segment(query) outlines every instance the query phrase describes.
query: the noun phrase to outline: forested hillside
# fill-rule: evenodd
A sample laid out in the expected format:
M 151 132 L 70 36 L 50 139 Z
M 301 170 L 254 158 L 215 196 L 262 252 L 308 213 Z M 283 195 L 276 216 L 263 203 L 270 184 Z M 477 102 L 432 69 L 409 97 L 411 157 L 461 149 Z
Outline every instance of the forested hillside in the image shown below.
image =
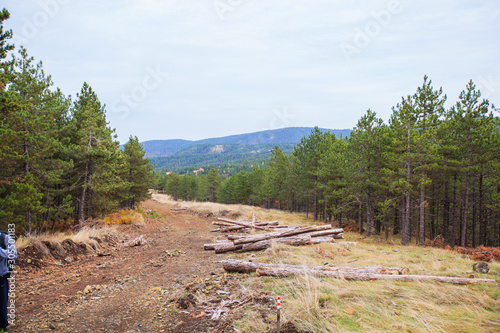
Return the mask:
M 132 136 L 121 151 L 113 130 L 108 125 L 104 106 L 99 100 L 95 91 L 85 82 L 73 101 L 55 87 L 50 76 L 45 73 L 41 62 L 36 63 L 23 46 L 14 53 L 14 45 L 8 44 L 12 36 L 12 31 L 4 31 L 2 22 L 9 18 L 9 12 L 4 9 L 0 14 L 0 221 L 3 231 L 9 223 L 16 223 L 17 232 L 28 231 L 54 230 L 57 223 L 67 225 L 82 224 L 88 219 L 98 217 L 122 207 L 135 208 L 135 203 L 147 197 L 152 168 L 137 138 Z
M 233 174 L 233 172 L 225 172 L 224 166 L 228 166 L 232 170 L 240 171 L 241 169 L 250 168 L 261 164 L 265 161 L 271 159 L 271 151 L 276 146 L 272 144 L 246 145 L 234 144 L 223 144 L 219 145 L 205 144 L 198 144 L 182 150 L 171 156 L 163 157 L 154 157 L 150 158 L 151 162 L 159 172 L 165 172 L 188 173 L 201 167 L 206 169 L 212 167 L 219 169 L 223 173 Z M 287 153 L 293 152 L 294 144 L 280 144 Z
M 438 235 L 446 244 L 466 246 L 490 245 L 499 246 L 500 228 L 500 119 L 494 115 L 497 111 L 489 101 L 481 98 L 481 93 L 472 81 L 468 82 L 456 101 L 448 108 L 444 107 L 447 97 L 441 88 L 435 89 L 428 77 L 424 77 L 424 82 L 413 94 L 403 98 L 393 109 L 392 117 L 385 123 L 371 109 L 359 120 L 349 138 L 340 138 L 333 134 L 316 128 L 288 154 L 276 145 L 269 162 L 229 177 L 222 177 L 216 168 L 201 176 L 189 175 L 185 176 L 156 174 L 155 188 L 163 189 L 177 199 L 204 200 L 255 205 L 304 212 L 318 220 L 355 221 L 366 235 L 386 233 L 402 234 L 402 244 L 407 246 L 413 236 L 417 244 L 423 245 L 427 239 L 435 239 Z
M 226 175 L 231 175 L 244 169 L 248 170 L 269 160 L 272 156 L 271 151 L 278 144 L 284 152 L 291 153 L 297 143 L 314 128 L 304 127 L 292 127 L 266 131 L 193 141 L 180 140 L 148 141 L 144 142 L 143 146 L 146 151 L 146 156 L 155 156 L 150 158 L 152 163 L 158 172 L 174 172 L 180 174 L 189 173 L 200 168 L 208 169 L 213 168 Z M 329 130 L 338 137 L 349 137 L 351 130 Z M 325 133 L 328 129 L 320 129 Z
M 186 148 L 197 145 L 231 145 L 235 144 L 244 146 L 249 145 L 253 146 L 271 144 L 274 148 L 274 145 L 287 143 L 292 144 L 299 143 L 301 138 L 308 134 L 312 128 L 306 127 L 290 127 L 278 129 L 262 131 L 253 133 L 235 135 L 223 137 L 205 139 L 196 141 L 182 140 L 157 140 L 145 141 L 142 144 L 146 152 L 146 157 L 154 157 L 171 156 Z M 351 129 L 330 130 L 340 138 L 341 135 L 345 137 L 350 135 Z M 328 129 L 322 129 L 324 132 Z

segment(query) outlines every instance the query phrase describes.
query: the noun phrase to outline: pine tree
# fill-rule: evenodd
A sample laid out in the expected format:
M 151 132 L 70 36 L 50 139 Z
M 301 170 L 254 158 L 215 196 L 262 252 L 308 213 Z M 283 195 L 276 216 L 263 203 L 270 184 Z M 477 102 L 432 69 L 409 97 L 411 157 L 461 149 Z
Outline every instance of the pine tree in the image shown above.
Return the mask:
M 372 221 L 374 210 L 374 199 L 375 193 L 378 189 L 379 185 L 378 175 L 380 171 L 381 154 L 383 148 L 381 132 L 383 124 L 382 119 L 376 117 L 376 113 L 369 109 L 363 117 L 359 120 L 350 137 L 349 143 L 355 157 L 356 175 L 357 181 L 355 185 L 360 193 L 364 193 L 365 199 L 364 199 L 366 210 L 366 237 L 371 236 Z M 354 188 L 352 192 L 357 192 Z
M 153 179 L 152 166 L 149 162 L 149 158 L 145 158 L 145 152 L 137 137 L 130 136 L 129 141 L 124 146 L 123 150 L 125 158 L 125 172 L 121 178 L 128 183 L 129 188 L 126 201 L 125 206 L 131 209 L 135 209 L 136 204 L 141 201 L 151 197 L 149 189 Z
M 9 171 L 13 186 L 7 193 L 12 196 L 9 207 L 16 212 L 13 217 L 17 222 L 26 224 L 28 233 L 30 233 L 34 222 L 43 220 L 42 215 L 48 211 L 48 204 L 42 204 L 42 200 L 47 203 L 51 194 L 47 187 L 59 182 L 64 170 L 69 164 L 58 158 L 58 154 L 61 150 L 60 135 L 61 124 L 67 112 L 68 103 L 58 89 L 54 93 L 49 89 L 52 85 L 51 77 L 45 75 L 41 62 L 34 65 L 34 59 L 28 56 L 26 49 L 21 48 L 19 52 L 20 57 L 11 61 L 7 72 L 11 82 L 8 88 L 9 95 L 19 107 L 8 115 L 6 122 L 10 127 L 9 146 L 6 150 L 10 152 L 10 167 Z M 20 200 L 13 200 L 14 197 L 19 197 L 13 191 L 21 186 L 30 196 Z M 32 200 L 31 204 L 27 205 L 25 200 Z
M 217 200 L 217 194 L 220 187 L 221 179 L 220 175 L 216 169 L 212 168 L 213 169 L 210 169 L 205 179 L 206 185 L 205 195 L 206 195 L 211 202 L 216 202 Z
M 490 137 L 493 130 L 493 117 L 492 112 L 488 114 L 489 108 L 489 100 L 480 100 L 481 94 L 476 88 L 475 84 L 471 80 L 467 85 L 466 89 L 460 93 L 460 99 L 450 111 L 450 121 L 455 134 L 456 142 L 458 149 L 460 168 L 464 181 L 463 211 L 461 224 L 460 245 L 464 247 L 467 245 L 467 231 L 470 207 L 471 177 L 480 163 L 480 156 L 482 151 L 486 148 L 483 144 L 486 139 Z
M 439 118 L 444 112 L 444 104 L 446 100 L 446 95 L 442 96 L 443 93 L 442 88 L 435 90 L 432 86 L 432 81 L 426 76 L 424 76 L 424 81 L 422 85 L 413 96 L 416 105 L 413 109 L 417 123 L 418 131 L 420 135 L 420 146 L 416 148 L 418 152 L 420 162 L 419 166 L 415 168 L 415 172 L 420 174 L 419 184 L 420 190 L 420 199 L 419 206 L 420 208 L 418 234 L 418 241 L 420 246 L 423 246 L 425 241 L 425 209 L 427 202 L 425 190 L 429 183 L 430 179 L 428 175 L 428 170 L 432 165 L 435 160 L 438 143 L 435 139 L 436 135 L 435 132 L 439 124 Z
M 88 84 L 85 82 L 73 106 L 71 124 L 73 133 L 72 142 L 72 157 L 74 161 L 73 178 L 75 191 L 74 196 L 77 202 L 77 218 L 81 227 L 86 218 L 115 210 L 123 198 L 122 192 L 124 187 L 119 176 L 123 171 L 125 163 L 119 149 L 119 143 L 113 140 L 113 130 L 107 126 L 104 106 L 100 102 L 96 94 Z

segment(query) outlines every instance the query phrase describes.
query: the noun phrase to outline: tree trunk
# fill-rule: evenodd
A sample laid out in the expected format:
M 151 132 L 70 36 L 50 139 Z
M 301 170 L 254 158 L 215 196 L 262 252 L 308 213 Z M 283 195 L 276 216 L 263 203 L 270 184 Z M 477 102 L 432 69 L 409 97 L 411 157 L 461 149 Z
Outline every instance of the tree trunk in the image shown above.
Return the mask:
M 225 222 L 233 224 L 240 226 L 249 228 L 253 228 L 261 230 L 275 230 L 272 228 L 264 226 L 252 225 L 250 222 L 234 221 L 222 218 L 218 218 L 219 221 Z
M 310 271 L 312 270 L 317 271 L 340 272 L 347 272 L 369 274 L 405 275 L 409 275 L 409 270 L 406 268 L 382 267 L 378 266 L 354 267 L 330 266 L 315 266 L 297 265 L 275 264 L 252 262 L 237 260 L 226 260 L 222 262 L 224 270 L 228 272 L 251 273 L 255 272 L 262 267 L 281 268 L 298 271 Z
M 434 183 L 433 182 L 432 189 L 431 213 L 430 230 L 430 238 L 433 239 L 437 236 L 436 233 L 436 217 L 438 216 L 439 210 L 439 205 L 437 204 L 437 200 L 435 200 L 436 196 L 436 191 Z
M 397 235 L 399 232 L 399 223 L 398 212 L 397 205 L 395 205 L 394 212 L 393 230 L 393 235 Z
M 447 181 L 445 184 L 444 202 L 443 205 L 443 218 L 442 231 L 442 235 L 446 242 L 450 243 L 449 227 L 450 221 L 450 205 L 449 190 L 449 186 Z
M 86 195 L 87 186 L 88 180 L 88 173 L 89 161 L 86 161 L 85 166 L 85 171 L 83 185 L 81 199 L 80 198 L 79 215 L 80 227 L 83 227 L 84 221 L 85 221 L 84 210 Z
M 320 277 L 324 277 L 339 278 L 347 280 L 361 281 L 380 280 L 407 281 L 424 282 L 424 281 L 437 282 L 443 282 L 463 285 L 485 283 L 496 283 L 495 279 L 480 279 L 456 277 L 430 276 L 420 275 L 392 275 L 382 274 L 362 273 L 337 271 L 305 270 L 295 270 L 291 269 L 265 266 L 261 266 L 257 271 L 258 276 L 265 276 L 282 277 L 310 275 Z
M 476 226 L 477 210 L 476 206 L 477 200 L 476 188 L 476 184 L 474 183 L 473 187 L 472 202 L 472 246 L 473 248 L 476 247 Z
M 402 245 L 406 246 L 409 245 L 410 239 L 410 195 L 408 191 L 405 197 L 405 208 L 403 224 L 402 237 L 403 235 L 402 241 Z
M 406 246 L 409 245 L 410 239 L 410 193 L 408 189 L 405 190 L 405 196 L 406 203 L 404 218 L 403 222 L 402 239 L 402 245 Z M 408 120 L 407 148 L 406 169 L 406 180 L 409 185 L 410 182 L 411 171 L 410 158 L 410 120 Z
M 319 231 L 331 229 L 331 225 L 325 225 L 321 226 L 314 226 L 297 228 L 292 230 L 288 230 L 283 232 L 276 232 L 270 233 L 260 234 L 249 236 L 239 238 L 233 241 L 236 244 L 240 244 L 251 243 L 264 240 L 275 238 L 285 237 L 294 235 L 301 234 L 313 231 Z
M 315 188 L 314 193 L 314 219 L 315 221 L 318 220 L 318 214 L 319 216 L 318 208 L 318 204 L 317 191 Z
M 241 251 L 242 252 L 257 251 L 266 249 L 270 247 L 273 242 L 290 245 L 296 246 L 305 245 L 311 244 L 311 236 L 298 236 L 296 237 L 288 237 L 272 239 L 265 240 L 252 243 L 243 244 Z
M 308 218 L 309 212 L 309 194 L 307 194 L 306 203 L 306 219 Z
M 484 175 L 481 171 L 479 183 L 479 245 L 486 245 L 486 233 L 487 235 L 486 228 L 486 223 L 483 204 L 484 200 L 484 192 L 483 181 Z
M 242 249 L 243 245 L 236 245 L 232 243 L 222 243 L 219 245 L 214 245 L 215 253 L 218 253 L 216 254 L 222 253 L 239 250 Z
M 367 225 L 365 237 L 370 237 L 371 233 L 371 205 L 370 190 L 367 186 L 366 201 L 366 225 Z
M 452 218 L 453 228 L 450 239 L 450 245 L 454 248 L 456 241 L 457 236 L 459 232 L 459 214 L 458 209 L 457 188 L 457 177 L 455 174 L 454 178 L 453 191 L 453 203 Z
M 464 207 L 462 225 L 461 242 L 461 246 L 466 248 L 467 244 L 467 226 L 468 222 L 469 200 L 469 196 L 470 178 L 469 171 L 467 171 L 466 174 L 466 185 L 464 197 Z
M 358 213 L 359 232 L 360 236 L 363 232 L 363 228 L 362 211 L 362 204 L 360 200 L 359 204 Z
M 425 242 L 425 186 L 421 184 L 420 195 L 420 206 L 419 227 L 419 244 L 420 246 L 424 246 Z

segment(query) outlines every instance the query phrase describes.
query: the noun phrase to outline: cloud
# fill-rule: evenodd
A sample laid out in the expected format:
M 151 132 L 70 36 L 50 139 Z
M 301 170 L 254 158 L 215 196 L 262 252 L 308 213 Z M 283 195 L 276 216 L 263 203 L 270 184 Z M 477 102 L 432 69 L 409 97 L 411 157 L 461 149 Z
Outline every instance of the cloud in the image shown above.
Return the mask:
M 82 2 L 64 0 L 58 12 L 26 45 L 30 53 L 45 63 L 46 71 L 66 93 L 75 95 L 84 81 L 89 82 L 108 106 L 109 119 L 123 141 L 131 134 L 137 135 L 141 140 L 175 138 L 197 139 L 257 130 L 270 126 L 274 109 L 285 107 L 297 113 L 290 126 L 353 127 L 369 106 L 386 119 L 401 96 L 413 93 L 426 74 L 454 100 L 469 79 L 500 82 L 500 73 L 497 65 L 500 49 L 498 41 L 500 5 L 495 2 L 459 1 L 363 0 L 350 1 L 330 0 L 260 0 L 220 1 L 230 6 L 221 18 L 214 5 L 218 0 L 197 1 L 193 0 L 99 1 L 94 0 Z M 158 67 L 170 76 L 148 93 L 142 101 L 125 116 L 112 109 L 113 102 L 141 86 L 148 69 Z M 20 1 L 6 0 L 3 5 L 11 11 L 12 17 L 7 24 L 18 33 L 41 9 L 40 4 L 61 0 Z M 368 33 L 372 36 L 348 62 L 340 47 L 344 43 L 354 44 L 360 33 Z M 387 25 L 379 16 L 390 9 L 394 2 L 400 2 L 401 11 L 390 15 Z M 488 98 L 499 100 L 500 92 L 498 88 L 488 90 Z

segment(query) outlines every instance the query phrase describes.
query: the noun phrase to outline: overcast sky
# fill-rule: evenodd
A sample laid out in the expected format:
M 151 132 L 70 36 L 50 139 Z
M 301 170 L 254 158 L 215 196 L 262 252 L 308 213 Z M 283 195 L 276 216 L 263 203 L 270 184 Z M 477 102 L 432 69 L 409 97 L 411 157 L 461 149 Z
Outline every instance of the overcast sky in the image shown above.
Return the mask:
M 43 61 L 45 70 L 65 94 L 75 96 L 85 81 L 91 85 L 107 108 L 108 118 L 123 144 L 132 133 L 142 141 L 154 139 L 198 139 L 293 126 L 316 126 L 335 129 L 353 128 L 369 107 L 387 122 L 392 108 L 404 96 L 414 92 L 427 73 L 436 88 L 442 86 L 451 105 L 470 78 L 478 85 L 487 99 L 500 105 L 500 1 L 472 0 L 413 1 L 409 0 L 160 0 L 85 0 L 2 0 L 1 6 L 10 10 L 11 18 L 5 25 L 13 29 L 16 45 L 23 45 L 35 59 Z

